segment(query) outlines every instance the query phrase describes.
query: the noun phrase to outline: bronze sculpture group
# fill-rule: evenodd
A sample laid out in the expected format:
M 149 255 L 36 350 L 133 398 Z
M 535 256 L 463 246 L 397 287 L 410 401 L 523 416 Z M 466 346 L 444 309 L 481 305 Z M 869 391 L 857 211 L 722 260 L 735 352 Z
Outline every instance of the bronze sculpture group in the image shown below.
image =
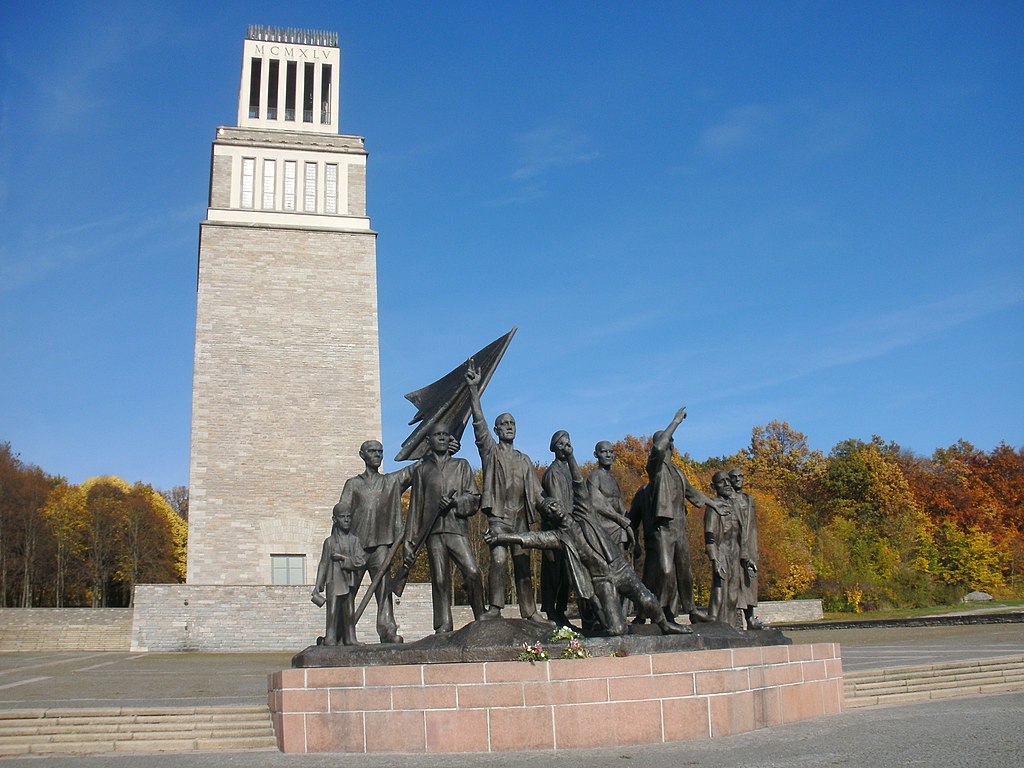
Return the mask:
M 475 620 L 501 619 L 508 587 L 508 564 L 511 559 L 520 618 L 543 625 L 566 626 L 569 595 L 575 592 L 584 634 L 627 634 L 627 609 L 636 610 L 635 624 L 649 620 L 665 634 L 688 634 L 692 629 L 674 619 L 686 613 L 691 623 L 720 621 L 739 629 L 760 629 L 763 625 L 752 615 L 757 602 L 757 534 L 754 501 L 743 489 L 743 471 L 717 472 L 713 477 L 714 499 L 694 488 L 673 462 L 674 433 L 687 414 L 681 407 L 667 427 L 654 435 L 647 463 L 648 483 L 639 489 L 628 511 L 610 469 L 616 459 L 612 445 L 604 440 L 595 445 L 596 467 L 584 481 L 567 431 L 555 431 L 550 444 L 554 460 L 539 482 L 531 459 L 513 447 L 517 427 L 511 414 L 501 413 L 489 430 L 479 397 L 514 331 L 480 352 L 499 348 L 482 372 L 471 360 L 431 387 L 445 383 L 446 391 L 423 389 L 407 397 L 418 404 L 432 400 L 435 413 L 421 406 L 415 444 L 407 440 L 402 453 L 419 459 L 394 473 L 380 473 L 384 447 L 372 439 L 359 448 L 365 471 L 347 481 L 334 511 L 334 527 L 324 546 L 312 599 L 320 605 L 326 588 L 327 628 L 322 643 L 356 645 L 355 625 L 372 594 L 377 603 L 376 629 L 381 643 L 401 643 L 392 604 L 421 548 L 427 548 L 432 589 L 434 632 L 451 632 L 452 565 L 459 569 Z M 695 606 L 686 515 L 686 503 L 703 508 L 706 551 L 713 566 L 711 600 L 706 614 Z M 486 514 L 490 565 L 485 581 L 470 545 L 468 519 L 479 512 Z M 478 486 L 468 460 L 454 457 L 470 415 L 482 466 L 482 488 Z M 541 550 L 541 605 L 538 611 L 530 565 L 530 549 Z M 642 531 L 645 553 L 642 579 L 632 567 Z M 368 571 L 372 584 L 357 609 L 353 598 Z M 390 566 L 400 548 L 404 553 L 397 580 L 390 577 Z M 408 516 L 402 528 L 401 495 L 411 488 Z

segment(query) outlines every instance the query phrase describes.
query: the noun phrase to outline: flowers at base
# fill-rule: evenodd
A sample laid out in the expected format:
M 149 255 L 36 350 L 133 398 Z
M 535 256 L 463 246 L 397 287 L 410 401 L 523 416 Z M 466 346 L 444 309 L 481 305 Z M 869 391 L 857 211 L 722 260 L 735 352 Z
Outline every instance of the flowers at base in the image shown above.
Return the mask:
M 590 653 L 580 639 L 571 639 L 568 643 L 566 648 L 562 651 L 561 658 L 570 659 L 575 659 L 590 658 Z
M 550 660 L 550 656 L 539 641 L 531 645 L 527 643 L 523 643 L 521 652 L 518 657 L 518 661 L 526 661 L 532 663 L 539 661 L 546 661 Z
M 582 635 L 568 626 L 564 626 L 554 629 L 550 638 L 550 642 L 558 642 L 582 639 Z
M 590 653 L 583 642 L 583 636 L 569 627 L 563 627 L 555 629 L 550 638 L 549 643 L 566 643 L 566 647 L 560 652 L 560 659 L 581 659 L 590 657 Z M 517 660 L 533 663 L 540 661 L 548 661 L 552 657 L 539 641 L 532 644 L 523 643 Z

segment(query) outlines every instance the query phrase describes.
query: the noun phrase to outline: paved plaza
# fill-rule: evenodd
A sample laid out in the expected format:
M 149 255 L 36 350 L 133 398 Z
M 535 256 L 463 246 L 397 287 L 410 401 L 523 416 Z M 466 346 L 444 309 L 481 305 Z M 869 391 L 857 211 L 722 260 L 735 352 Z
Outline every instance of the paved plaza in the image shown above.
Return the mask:
M 360 768 L 399 766 L 406 768 L 456 768 L 460 766 L 548 766 L 555 760 L 563 767 L 640 765 L 652 768 L 698 765 L 702 768 L 777 766 L 964 766 L 997 768 L 1024 765 L 1024 694 L 1007 694 L 846 712 L 841 715 L 714 740 L 605 749 L 478 755 L 412 755 L 392 756 L 284 755 L 274 752 L 204 753 L 29 759 L 5 762 L 37 766 L 253 766 L 339 766 L 357 760 Z M 102 653 L 0 653 L 0 708 L 223 705 L 265 702 L 267 673 L 289 666 L 291 654 L 139 654 L 106 652 Z M 795 643 L 841 642 L 847 671 L 1024 654 L 1024 624 L 1005 624 L 907 628 L 791 631 Z

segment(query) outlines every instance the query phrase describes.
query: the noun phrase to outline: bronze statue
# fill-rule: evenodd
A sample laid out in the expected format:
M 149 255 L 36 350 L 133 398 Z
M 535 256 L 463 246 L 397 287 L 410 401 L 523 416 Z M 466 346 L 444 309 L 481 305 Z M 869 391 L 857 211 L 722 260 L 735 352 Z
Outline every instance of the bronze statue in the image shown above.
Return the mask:
M 315 583 L 311 593 L 313 601 L 319 605 L 326 603 L 326 628 L 323 645 L 358 645 L 355 632 L 354 607 L 354 597 L 357 585 L 356 576 L 366 564 L 363 548 L 359 540 L 350 533 L 352 515 L 348 508 L 339 503 L 333 507 L 333 522 L 331 535 L 324 540 Z M 320 594 L 326 590 L 326 601 Z
M 454 628 L 451 610 L 452 590 L 451 561 L 460 569 L 475 619 L 481 618 L 483 611 L 483 590 L 480 570 L 469 544 L 467 519 L 478 511 L 481 496 L 468 461 L 449 456 L 451 435 L 446 426 L 436 425 L 427 431 L 426 440 L 429 453 L 412 467 L 410 504 L 405 533 L 405 558 L 403 566 L 407 575 L 414 562 L 419 548 L 425 543 L 428 552 L 432 590 L 434 633 L 450 632 Z
M 359 587 L 367 570 L 376 586 L 374 590 L 377 607 L 376 630 L 382 643 L 401 643 L 404 639 L 397 633 L 397 624 L 394 617 L 393 598 L 387 572 L 390 565 L 392 546 L 402 535 L 401 495 L 410 486 L 414 464 L 384 475 L 380 471 L 383 455 L 383 446 L 378 440 L 367 440 L 360 446 L 359 455 L 364 462 L 365 469 L 362 473 L 346 481 L 339 502 L 352 515 L 352 533 L 360 542 L 365 552 L 366 566 L 355 575 L 355 588 Z M 384 570 L 382 578 L 376 578 Z
M 711 482 L 721 503 L 717 507 L 706 505 L 704 515 L 705 549 L 712 566 L 712 578 L 711 597 L 708 613 L 709 618 L 742 629 L 739 621 L 738 604 L 742 580 L 740 557 L 741 522 L 738 514 L 737 497 L 726 471 L 715 471 Z
M 699 507 L 705 506 L 710 500 L 690 485 L 684 474 L 672 461 L 675 449 L 673 435 L 676 429 L 686 417 L 686 408 L 681 407 L 666 428 L 655 433 L 647 464 L 648 487 L 645 493 L 645 500 L 649 506 L 645 512 L 651 519 L 653 551 L 647 550 L 646 557 L 656 556 L 659 594 L 662 606 L 670 617 L 674 617 L 673 602 L 673 588 L 677 591 L 677 597 L 681 611 L 689 614 L 691 622 L 708 620 L 706 614 L 696 609 L 694 601 L 692 569 L 686 521 L 686 502 Z
M 628 516 L 623 504 L 620 487 L 610 470 L 616 457 L 613 445 L 608 441 L 600 441 L 595 445 L 594 454 L 598 466 L 587 477 L 587 487 L 591 502 L 592 509 L 598 516 L 596 521 L 611 540 L 620 544 L 628 555 L 633 550 L 634 536 Z
M 483 479 L 481 507 L 488 518 L 488 530 L 494 535 L 529 530 L 535 521 L 537 512 L 542 511 L 546 503 L 531 460 L 515 448 L 516 424 L 512 414 L 502 413 L 494 422 L 495 441 L 488 430 L 480 399 L 481 376 L 472 359 L 467 362 L 464 376 L 469 391 L 475 437 L 482 463 Z M 488 608 L 482 618 L 499 618 L 504 605 L 507 586 L 507 565 L 510 554 L 508 545 L 494 537 L 490 544 L 490 566 L 488 578 Z M 530 566 L 530 555 L 518 545 L 513 545 L 511 556 L 521 618 L 541 623 L 549 623 L 537 611 Z
M 672 622 L 664 613 L 657 598 L 642 583 L 631 566 L 624 558 L 620 547 L 610 541 L 593 521 L 588 496 L 581 472 L 569 445 L 565 449 L 573 486 L 573 506 L 571 510 L 564 509 L 557 501 L 542 507 L 542 513 L 552 522 L 551 530 L 505 533 L 490 529 L 483 535 L 490 545 L 517 545 L 530 548 L 561 551 L 565 553 L 574 587 L 580 597 L 594 601 L 607 633 L 614 636 L 626 634 L 627 627 L 621 604 L 622 596 L 631 599 L 640 611 L 652 617 L 665 634 L 687 634 L 691 629 Z
M 545 550 L 542 554 L 540 575 L 541 581 L 541 609 L 549 620 L 561 627 L 570 625 L 566 613 L 571 584 L 564 552 L 557 550 Z M 572 509 L 572 477 L 568 466 L 566 448 L 572 448 L 567 431 L 559 430 L 552 436 L 549 446 L 554 455 L 554 460 L 544 473 L 541 483 L 546 498 L 554 499 L 565 509 Z M 541 515 L 541 530 L 552 530 L 552 524 L 547 516 Z M 586 628 L 585 606 L 590 608 L 590 601 L 580 600 L 580 611 Z M 596 620 L 596 612 L 590 611 Z
M 736 468 L 729 470 L 729 480 L 736 493 L 736 506 L 741 528 L 740 549 L 740 564 L 742 568 L 742 581 L 737 605 L 743 612 L 747 629 L 759 630 L 764 628 L 764 624 L 753 615 L 758 601 L 758 568 L 759 554 L 756 507 L 751 495 L 743 491 L 745 476 L 743 470 Z

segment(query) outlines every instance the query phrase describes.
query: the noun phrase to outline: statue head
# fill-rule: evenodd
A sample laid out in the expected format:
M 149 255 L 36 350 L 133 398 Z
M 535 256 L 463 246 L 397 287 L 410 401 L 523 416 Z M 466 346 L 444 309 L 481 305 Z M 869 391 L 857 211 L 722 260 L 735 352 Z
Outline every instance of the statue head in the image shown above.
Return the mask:
M 514 417 L 508 412 L 500 414 L 495 420 L 494 425 L 494 431 L 500 442 L 512 444 L 516 435 L 516 423 Z
M 375 471 L 379 469 L 382 464 L 383 454 L 383 446 L 379 441 L 371 439 L 363 442 L 360 447 L 359 451 L 359 455 L 368 469 Z
M 612 443 L 603 439 L 595 445 L 594 454 L 600 467 L 604 469 L 609 469 L 615 461 L 616 455 Z
M 431 452 L 438 456 L 448 455 L 452 437 L 448 425 L 439 423 L 434 425 L 427 435 L 427 444 Z
M 564 430 L 558 430 L 553 434 L 549 444 L 549 448 L 554 454 L 556 458 L 565 461 L 572 452 L 571 440 L 568 432 Z
M 735 492 L 730 480 L 729 473 L 723 470 L 719 470 L 714 473 L 712 477 L 712 485 L 719 496 L 726 498 L 731 498 Z
M 743 470 L 739 468 L 734 468 L 729 470 L 728 474 L 730 482 L 733 488 L 738 492 L 742 491 L 745 479 L 745 474 Z
M 340 503 L 335 504 L 332 511 L 333 523 L 333 527 L 345 533 L 349 532 L 351 528 L 351 520 L 352 518 L 350 509 Z
M 659 430 L 654 433 L 653 440 L 656 444 L 661 437 L 665 435 L 665 430 Z M 669 438 L 668 446 L 668 450 L 670 454 L 674 451 L 674 436 Z

